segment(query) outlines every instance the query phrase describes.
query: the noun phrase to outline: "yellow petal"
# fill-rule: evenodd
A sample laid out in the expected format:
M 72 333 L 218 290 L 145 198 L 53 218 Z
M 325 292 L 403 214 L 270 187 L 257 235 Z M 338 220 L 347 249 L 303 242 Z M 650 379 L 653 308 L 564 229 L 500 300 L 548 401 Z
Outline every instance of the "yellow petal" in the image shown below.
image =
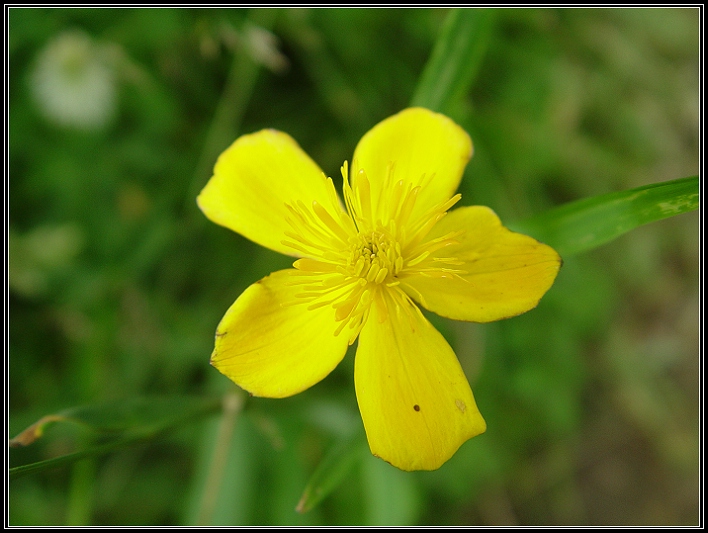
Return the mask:
M 371 185 L 371 202 L 375 210 L 383 190 L 390 191 L 393 184 L 401 180 L 414 186 L 423 185 L 410 218 L 414 219 L 452 196 L 459 185 L 465 167 L 472 155 L 472 143 L 466 132 L 446 116 L 421 108 L 409 108 L 379 123 L 360 140 L 355 150 L 351 175 L 356 176 L 360 169 L 364 170 Z M 387 177 L 393 167 L 392 179 Z
M 219 157 L 214 169 L 214 174 L 197 199 L 199 207 L 210 220 L 237 232 L 251 240 L 270 249 L 290 255 L 299 255 L 291 248 L 280 243 L 286 238 L 284 232 L 292 230 L 286 219 L 292 216 L 285 204 L 296 205 L 299 200 L 309 208 L 314 200 L 327 207 L 331 204 L 327 181 L 320 169 L 289 135 L 275 130 L 263 130 L 239 138 Z
M 449 268 L 466 272 L 454 275 L 431 273 L 406 277 L 401 285 L 408 294 L 428 309 L 440 315 L 459 320 L 478 322 L 489 322 L 518 315 L 536 307 L 540 299 L 553 284 L 561 264 L 561 258 L 552 248 L 528 236 L 512 232 L 503 226 L 494 212 L 485 206 L 461 207 L 449 213 L 432 230 L 428 238 L 432 239 L 459 230 L 464 230 L 463 234 L 454 239 L 460 243 L 448 246 L 434 252 L 430 257 L 458 259 L 461 263 Z
M 486 425 L 478 410 L 468 382 L 452 349 L 441 335 L 412 304 L 404 301 L 394 304 L 392 298 L 388 298 L 388 319 L 381 315 L 387 312 L 376 305 L 371 306 L 371 314 L 360 336 L 355 362 L 355 382 L 357 398 L 372 453 L 402 470 L 435 470 L 448 460 L 465 441 L 485 431 Z
M 242 388 L 256 396 L 279 398 L 290 396 L 308 388 L 321 380 L 331 372 L 345 355 L 348 345 L 348 335 L 334 336 L 337 325 L 334 319 L 334 310 L 329 306 L 313 310 L 307 310 L 307 305 L 295 296 L 302 291 L 302 285 L 291 285 L 298 275 L 296 270 L 281 270 L 249 286 L 229 309 L 217 328 L 215 346 L 210 363 Z

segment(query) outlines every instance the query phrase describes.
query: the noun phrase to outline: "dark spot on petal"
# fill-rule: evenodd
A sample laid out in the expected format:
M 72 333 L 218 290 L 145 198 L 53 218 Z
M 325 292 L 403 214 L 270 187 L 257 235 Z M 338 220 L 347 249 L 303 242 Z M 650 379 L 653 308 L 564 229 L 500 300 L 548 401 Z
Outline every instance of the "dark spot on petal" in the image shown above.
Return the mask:
M 420 411 L 420 406 L 417 404 L 416 403 L 413 407 L 414 410 L 416 411 Z

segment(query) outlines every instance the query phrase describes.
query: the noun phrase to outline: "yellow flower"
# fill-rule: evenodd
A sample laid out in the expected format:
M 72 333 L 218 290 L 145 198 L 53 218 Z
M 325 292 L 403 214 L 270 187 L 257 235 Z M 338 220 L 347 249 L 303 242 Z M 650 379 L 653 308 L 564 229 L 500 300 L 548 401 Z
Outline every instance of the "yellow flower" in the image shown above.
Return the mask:
M 217 329 L 211 364 L 253 396 L 280 398 L 299 393 L 326 377 L 343 358 L 348 347 L 359 337 L 355 361 L 355 391 L 372 454 L 403 470 L 437 470 L 465 441 L 485 431 L 486 426 L 458 360 L 443 336 L 429 323 L 416 304 L 445 317 L 476 322 L 488 322 L 515 316 L 533 308 L 555 280 L 561 259 L 552 248 L 504 228 L 492 210 L 482 206 L 462 207 L 446 213 L 461 197 L 454 194 L 473 149 L 469 135 L 449 118 L 422 108 L 410 108 L 382 121 L 361 139 L 353 156 L 351 172 L 345 162 L 342 168 L 345 208 L 339 200 L 332 182 L 287 133 L 267 129 L 238 139 L 218 158 L 213 176 L 198 197 L 198 205 L 209 219 L 273 250 L 297 257 L 292 269 L 278 271 L 249 286 L 229 309 Z

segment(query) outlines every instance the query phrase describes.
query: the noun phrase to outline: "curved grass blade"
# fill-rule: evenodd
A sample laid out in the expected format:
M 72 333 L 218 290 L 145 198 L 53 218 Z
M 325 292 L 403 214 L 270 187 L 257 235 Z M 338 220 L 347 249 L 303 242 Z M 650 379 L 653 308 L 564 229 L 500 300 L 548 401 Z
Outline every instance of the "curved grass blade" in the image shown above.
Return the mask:
M 641 225 L 698 209 L 699 195 L 699 186 L 698 175 L 585 199 L 569 203 L 546 212 L 520 223 L 509 225 L 515 230 L 529 235 L 553 247 L 563 258 L 590 250 L 608 242 Z
M 472 85 L 486 51 L 493 27 L 494 11 L 489 9 L 466 8 L 451 10 L 426 66 L 420 78 L 414 95 L 411 102 L 412 106 L 422 106 L 434 111 L 445 112 L 452 102 L 464 94 Z
M 59 422 L 69 422 L 82 425 L 97 433 L 114 437 L 111 442 L 96 445 L 83 450 L 47 460 L 11 468 L 10 477 L 15 478 L 21 475 L 41 471 L 61 465 L 70 463 L 86 457 L 101 455 L 139 440 L 148 439 L 167 429 L 179 426 L 191 420 L 217 412 L 221 409 L 221 400 L 217 398 L 185 397 L 169 397 L 165 398 L 137 398 L 109 404 L 77 407 L 44 417 L 9 441 L 10 447 L 27 446 L 40 437 L 49 424 Z
M 317 505 L 343 481 L 345 477 L 369 449 L 363 431 L 352 438 L 340 442 L 332 448 L 320 463 L 311 477 L 296 507 L 297 513 L 304 513 L 309 511 Z
M 10 479 L 13 480 L 29 474 L 40 472 L 61 466 L 68 465 L 85 458 L 104 455 L 113 451 L 148 438 L 153 435 L 134 434 L 133 436 L 115 440 L 109 443 L 90 447 L 84 450 L 64 455 L 54 458 L 15 467 L 9 469 Z

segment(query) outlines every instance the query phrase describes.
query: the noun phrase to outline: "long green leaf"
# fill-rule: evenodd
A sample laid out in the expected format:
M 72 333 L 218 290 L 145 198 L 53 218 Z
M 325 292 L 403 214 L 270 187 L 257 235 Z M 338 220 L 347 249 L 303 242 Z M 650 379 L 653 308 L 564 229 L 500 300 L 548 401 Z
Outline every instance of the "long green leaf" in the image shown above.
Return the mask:
M 104 454 L 137 441 L 150 438 L 165 430 L 179 426 L 193 419 L 216 412 L 221 408 L 221 400 L 217 398 L 187 397 L 169 397 L 165 398 L 136 398 L 116 403 L 73 408 L 43 417 L 9 442 L 10 447 L 27 446 L 42 436 L 45 429 L 49 424 L 59 422 L 69 422 L 82 425 L 100 434 L 113 436 L 112 442 L 99 444 L 80 451 L 51 459 L 9 469 L 11 478 L 30 473 L 41 471 L 61 465 L 71 463 L 83 458 Z
M 486 51 L 493 26 L 494 12 L 489 9 L 465 8 L 451 10 L 440 36 L 422 74 L 411 102 L 412 106 L 421 106 L 436 111 L 445 112 L 452 103 L 470 88 L 478 71 Z
M 563 258 L 590 250 L 608 242 L 641 225 L 698 209 L 699 193 L 699 181 L 697 176 L 680 179 L 659 183 L 628 190 L 589 198 L 573 202 L 548 211 L 521 223 L 509 224 L 510 228 L 530 235 L 554 248 Z

